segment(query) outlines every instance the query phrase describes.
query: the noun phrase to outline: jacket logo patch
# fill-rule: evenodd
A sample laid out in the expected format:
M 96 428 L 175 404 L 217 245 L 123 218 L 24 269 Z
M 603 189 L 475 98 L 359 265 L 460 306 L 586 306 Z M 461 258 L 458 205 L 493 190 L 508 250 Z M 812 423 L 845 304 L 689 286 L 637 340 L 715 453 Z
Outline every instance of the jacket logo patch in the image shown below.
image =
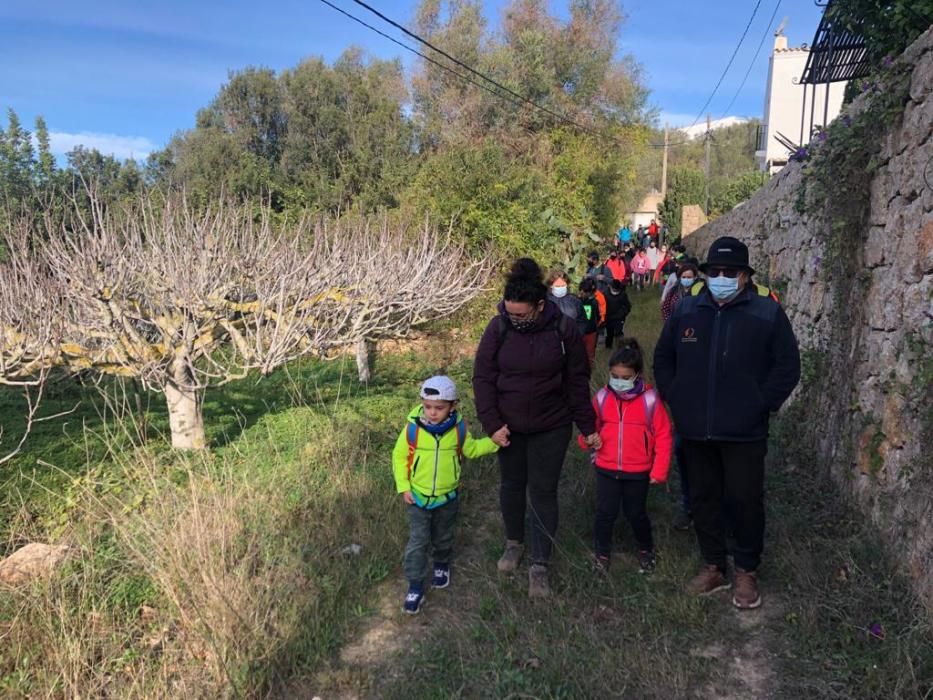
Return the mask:
M 684 330 L 681 340 L 682 343 L 693 343 L 698 342 L 695 336 L 695 330 L 691 327 L 689 327 Z

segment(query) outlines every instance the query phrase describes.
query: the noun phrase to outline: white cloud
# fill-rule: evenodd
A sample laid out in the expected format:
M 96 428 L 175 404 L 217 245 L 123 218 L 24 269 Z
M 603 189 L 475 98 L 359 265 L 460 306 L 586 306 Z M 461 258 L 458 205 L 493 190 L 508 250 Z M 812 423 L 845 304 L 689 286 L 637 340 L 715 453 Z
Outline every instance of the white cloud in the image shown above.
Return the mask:
M 65 132 L 51 131 L 49 134 L 51 151 L 58 155 L 64 155 L 79 145 L 89 149 L 95 149 L 106 155 L 111 155 L 119 159 L 144 159 L 153 151 L 159 147 L 149 139 L 141 136 L 124 136 L 113 134 L 90 132 L 69 133 Z

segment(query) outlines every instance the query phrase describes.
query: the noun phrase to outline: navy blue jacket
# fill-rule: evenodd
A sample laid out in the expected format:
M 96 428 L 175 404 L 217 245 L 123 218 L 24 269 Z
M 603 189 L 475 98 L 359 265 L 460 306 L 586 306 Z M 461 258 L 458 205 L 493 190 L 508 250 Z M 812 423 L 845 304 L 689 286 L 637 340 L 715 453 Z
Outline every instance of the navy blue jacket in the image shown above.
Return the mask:
M 793 390 L 800 378 L 800 361 L 798 345 L 788 318 L 779 304 L 769 297 L 758 295 L 753 285 L 749 285 L 731 302 L 722 307 L 717 306 L 707 289 L 694 297 L 686 297 L 677 304 L 671 317 L 665 324 L 655 349 L 653 370 L 658 389 L 670 408 L 680 437 L 693 440 L 754 441 L 767 438 L 769 413 L 777 411 Z

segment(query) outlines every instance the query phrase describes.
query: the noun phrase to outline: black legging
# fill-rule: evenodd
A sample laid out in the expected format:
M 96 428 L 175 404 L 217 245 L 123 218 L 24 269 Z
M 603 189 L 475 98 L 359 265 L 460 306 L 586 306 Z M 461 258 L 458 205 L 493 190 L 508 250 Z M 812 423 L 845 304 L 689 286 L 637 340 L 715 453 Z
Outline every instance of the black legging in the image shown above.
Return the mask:
M 614 321 L 607 321 L 605 328 L 606 333 L 605 336 L 605 348 L 611 348 L 613 343 L 614 338 L 623 338 L 624 320 L 616 320 Z
M 565 455 L 572 433 L 571 424 L 539 433 L 511 433 L 509 446 L 498 451 L 501 475 L 500 494 L 500 505 L 507 539 L 523 542 L 525 531 L 526 489 L 532 509 L 533 532 L 532 539 L 532 563 L 548 564 L 552 553 L 552 543 L 558 527 L 558 506 L 557 487 Z
M 596 485 L 597 507 L 594 530 L 594 548 L 596 553 L 603 556 L 609 556 L 611 552 L 613 527 L 618 515 L 621 503 L 623 513 L 631 526 L 639 549 L 649 551 L 653 549 L 653 542 L 651 525 L 646 508 L 650 479 L 617 479 L 596 469 Z

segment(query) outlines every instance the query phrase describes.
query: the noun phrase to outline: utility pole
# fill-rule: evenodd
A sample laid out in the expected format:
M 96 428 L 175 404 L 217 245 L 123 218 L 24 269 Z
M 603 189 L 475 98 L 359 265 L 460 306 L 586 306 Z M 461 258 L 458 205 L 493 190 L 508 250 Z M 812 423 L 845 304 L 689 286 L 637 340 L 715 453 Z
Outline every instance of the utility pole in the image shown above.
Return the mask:
M 665 122 L 664 133 L 664 144 L 662 161 L 661 194 L 662 198 L 666 197 L 667 187 L 668 153 L 669 155 L 669 131 L 668 126 Z
M 707 128 L 705 136 L 705 165 L 704 169 L 705 177 L 705 213 L 708 218 L 710 212 L 710 154 L 712 134 L 711 133 L 711 118 L 709 112 L 707 115 Z

